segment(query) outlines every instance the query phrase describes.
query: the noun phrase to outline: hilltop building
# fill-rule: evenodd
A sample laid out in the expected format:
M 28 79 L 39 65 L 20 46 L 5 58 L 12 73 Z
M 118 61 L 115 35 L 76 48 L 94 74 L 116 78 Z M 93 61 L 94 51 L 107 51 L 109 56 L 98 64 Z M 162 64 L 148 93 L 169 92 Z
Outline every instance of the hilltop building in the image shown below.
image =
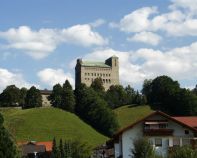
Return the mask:
M 50 107 L 51 105 L 51 104 L 48 98 L 52 92 L 52 90 L 51 90 L 43 89 L 45 90 L 40 90 L 40 91 L 42 98 L 42 107 Z
M 81 59 L 77 59 L 77 63 L 75 69 L 75 84 L 76 88 L 80 83 L 83 83 L 87 85 L 88 86 L 90 86 L 93 81 L 97 78 L 101 78 L 103 82 L 103 85 L 106 91 L 110 86 L 119 84 L 119 64 L 118 57 L 114 56 L 111 57 L 105 60 L 105 62 L 98 62 L 88 61 L 84 61 Z

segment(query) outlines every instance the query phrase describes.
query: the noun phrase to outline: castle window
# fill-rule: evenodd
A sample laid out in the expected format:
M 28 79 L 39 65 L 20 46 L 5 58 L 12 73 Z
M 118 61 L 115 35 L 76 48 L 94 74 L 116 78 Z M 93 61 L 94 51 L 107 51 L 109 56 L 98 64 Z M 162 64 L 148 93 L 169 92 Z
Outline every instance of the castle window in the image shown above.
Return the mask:
M 102 76 L 102 74 L 99 75 Z
M 88 73 L 85 73 L 85 77 L 87 74 Z
M 116 65 L 116 58 L 115 60 L 115 67 Z
M 93 77 L 93 72 L 92 75 Z
M 105 77 L 105 74 L 102 75 Z
M 99 73 L 97 73 L 97 76 L 99 76 Z
M 110 78 L 110 73 L 109 76 Z
M 96 73 L 94 73 L 94 76 L 96 76 Z
M 108 75 L 109 74 L 106 74 L 106 78 Z
M 89 77 L 89 72 L 88 75 Z

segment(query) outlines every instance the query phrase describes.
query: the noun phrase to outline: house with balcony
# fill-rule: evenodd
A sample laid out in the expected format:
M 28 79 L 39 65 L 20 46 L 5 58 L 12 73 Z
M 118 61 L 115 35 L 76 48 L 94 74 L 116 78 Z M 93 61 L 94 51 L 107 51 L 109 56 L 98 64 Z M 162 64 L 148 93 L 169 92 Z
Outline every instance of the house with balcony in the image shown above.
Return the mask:
M 115 134 L 112 139 L 107 142 L 108 148 L 113 149 L 114 153 L 113 157 L 118 158 L 129 158 L 132 156 L 132 152 L 131 152 L 134 147 L 134 141 L 140 138 L 146 138 L 151 144 L 154 148 L 157 153 L 164 156 L 169 152 L 175 147 L 179 146 L 190 145 L 195 149 L 197 146 L 197 117 L 172 117 L 160 111 L 156 111 L 142 119 L 122 129 Z

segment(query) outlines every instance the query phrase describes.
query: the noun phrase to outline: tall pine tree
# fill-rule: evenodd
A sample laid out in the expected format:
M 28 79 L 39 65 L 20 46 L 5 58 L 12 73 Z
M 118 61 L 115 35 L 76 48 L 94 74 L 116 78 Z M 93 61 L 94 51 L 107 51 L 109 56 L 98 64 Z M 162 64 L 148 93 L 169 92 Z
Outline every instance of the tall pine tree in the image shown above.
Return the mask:
M 59 107 L 60 108 L 61 107 L 62 97 L 62 92 L 63 90 L 60 84 L 57 84 L 53 86 L 52 94 L 49 96 L 49 99 L 53 107 Z
M 75 98 L 72 87 L 69 82 L 67 79 L 63 85 L 62 95 L 61 106 L 62 109 L 72 112 L 74 112 L 75 108 Z

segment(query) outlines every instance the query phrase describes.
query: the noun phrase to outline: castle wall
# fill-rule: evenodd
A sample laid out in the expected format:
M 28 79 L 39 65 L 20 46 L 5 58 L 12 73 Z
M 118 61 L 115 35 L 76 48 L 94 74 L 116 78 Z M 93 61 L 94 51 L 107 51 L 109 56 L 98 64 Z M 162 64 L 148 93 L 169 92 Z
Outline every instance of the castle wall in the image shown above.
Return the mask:
M 78 59 L 77 62 L 77 64 L 75 70 L 76 77 L 75 79 L 76 85 L 81 84 L 79 83 L 84 83 L 88 86 L 90 86 L 93 81 L 97 78 L 101 78 L 103 82 L 103 85 L 106 91 L 110 86 L 119 84 L 119 67 L 118 58 L 116 57 L 111 57 L 105 61 L 106 66 L 85 66 L 87 65 L 83 64 L 83 61 Z

